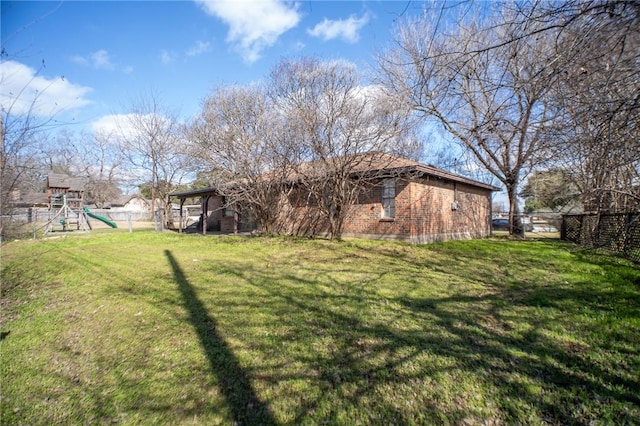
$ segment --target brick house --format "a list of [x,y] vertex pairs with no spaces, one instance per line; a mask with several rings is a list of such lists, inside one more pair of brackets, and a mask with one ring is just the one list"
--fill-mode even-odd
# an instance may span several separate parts
[[[424,243],[460,239],[481,238],[490,235],[491,225],[491,195],[499,188],[439,169],[435,167],[396,156],[377,154],[369,160],[364,153],[363,158],[355,168],[354,173],[368,175],[371,179],[362,179],[363,188],[356,203],[351,206],[343,228],[342,236],[389,240],[400,240],[415,243]],[[302,234],[322,234],[326,225],[306,195],[294,192],[289,197],[284,216],[289,222],[285,228],[287,233]]]
[[[363,186],[356,203],[350,207],[343,228],[343,236],[375,239],[398,240],[418,243],[487,237],[491,230],[491,195],[499,188],[439,169],[435,167],[399,157],[378,153],[368,158],[366,153],[361,155],[362,159],[352,171],[356,175]],[[281,200],[280,232],[285,234],[306,235],[321,235],[326,232],[327,224],[317,207],[299,183],[299,177],[293,175],[288,183],[288,190]],[[224,197],[214,188],[200,189],[171,194],[181,199],[181,205],[186,198],[200,196],[202,201],[202,216],[207,224],[201,231],[212,230],[224,233],[252,229],[252,222],[240,212],[226,209]]]

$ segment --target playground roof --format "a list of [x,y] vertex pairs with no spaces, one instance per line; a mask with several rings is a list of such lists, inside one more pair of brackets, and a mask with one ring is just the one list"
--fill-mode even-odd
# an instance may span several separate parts
[[50,173],[47,178],[49,188],[54,188],[67,189],[68,191],[72,191],[83,192],[85,182],[83,178],[79,178],[71,177],[65,174],[59,173]]

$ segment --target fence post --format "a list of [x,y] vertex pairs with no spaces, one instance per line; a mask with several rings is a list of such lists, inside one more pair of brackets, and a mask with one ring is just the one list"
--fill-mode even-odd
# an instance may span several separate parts
[[158,232],[163,232],[164,230],[164,209],[157,209],[154,215],[155,221],[155,231]]

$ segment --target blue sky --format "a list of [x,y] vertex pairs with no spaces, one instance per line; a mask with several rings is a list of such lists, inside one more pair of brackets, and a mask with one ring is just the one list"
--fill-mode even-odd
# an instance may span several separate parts
[[[153,92],[164,109],[176,112],[185,123],[199,112],[202,100],[216,87],[232,84],[247,84],[267,77],[273,66],[285,57],[314,56],[324,59],[343,59],[352,62],[364,72],[374,65],[374,52],[392,44],[392,33],[397,21],[422,13],[424,7],[442,8],[440,0],[336,1],[236,0],[126,1],[27,1],[0,1],[2,54],[0,66],[0,107],[16,116],[35,105],[31,113],[41,119],[53,118],[55,123],[73,131],[114,131],[120,115],[130,113],[131,107],[140,97]],[[427,149],[436,150],[444,140],[433,133]],[[454,1],[449,5],[471,5]]]
[[[351,61],[364,70],[373,63],[372,52],[390,43],[392,26],[398,17],[418,13],[424,5],[421,1],[305,1],[293,2],[274,0],[236,1],[66,1],[62,2],[2,1],[1,32],[3,55],[0,101],[5,109],[20,92],[25,105],[38,96],[37,114],[55,115],[56,119],[87,128],[109,115],[125,113],[138,96],[152,91],[160,97],[162,104],[177,111],[185,121],[198,112],[202,99],[216,86],[238,83],[245,84],[266,77],[274,64],[284,57],[311,55],[329,59],[341,58]],[[19,102],[13,104],[13,113],[20,113]]]

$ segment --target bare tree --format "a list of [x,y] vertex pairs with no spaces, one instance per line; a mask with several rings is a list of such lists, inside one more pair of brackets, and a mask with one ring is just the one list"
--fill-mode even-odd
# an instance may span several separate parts
[[113,200],[122,193],[119,187],[121,176],[121,168],[123,160],[122,150],[114,143],[112,135],[98,132],[93,134],[84,133],[76,134],[63,129],[49,146],[42,149],[47,158],[47,170],[72,176],[85,178],[85,203],[94,204],[99,208],[103,208],[109,201]]
[[[513,11],[502,9],[486,18],[469,18],[461,20],[452,31],[438,27],[438,18],[426,12],[419,18],[408,19],[398,27],[395,46],[379,56],[379,65],[383,82],[391,90],[408,101],[427,121],[442,128],[457,140],[493,175],[505,186],[509,200],[510,234],[521,233],[517,192],[525,173],[545,158],[540,156],[553,141],[557,113],[546,95],[561,73],[552,66],[562,60],[554,50],[552,33],[536,32],[535,21],[523,26]],[[536,34],[535,40],[525,35]]]
[[46,127],[46,123],[32,124],[34,118],[24,117],[14,117],[8,112],[3,111],[0,122],[2,141],[2,147],[0,153],[0,238],[6,238],[12,230],[11,224],[15,213],[14,204],[23,192],[40,192],[43,176],[43,167],[44,159],[40,150],[41,138],[47,138],[46,133],[41,133]]
[[150,182],[151,188],[151,205],[152,215],[156,210],[156,201],[161,199],[166,213],[167,226],[172,226],[172,211],[169,194],[187,176],[193,171],[194,165],[187,154],[186,149],[186,139],[176,113],[170,111],[162,106],[158,97],[154,92],[143,96],[133,103],[129,113],[118,123],[119,131],[117,137],[121,146],[130,175],[140,183]]
[[362,191],[380,181],[381,177],[360,173],[367,162],[378,163],[392,157],[383,155],[390,152],[404,153],[416,140],[410,132],[412,128],[409,111],[406,105],[387,95],[380,86],[363,86],[361,76],[352,64],[340,61],[324,62],[314,58],[302,58],[293,60],[284,60],[273,69],[270,80],[271,94],[281,112],[285,115],[288,128],[293,132],[298,143],[296,167],[296,181],[308,195],[308,202],[321,213],[326,222],[328,237],[340,239],[345,219]]
[[636,1],[588,0],[566,0],[562,1],[539,1],[505,4],[509,11],[508,19],[494,23],[495,27],[515,27],[520,29],[509,37],[484,44],[469,54],[478,55],[526,41],[537,43],[542,38],[555,40],[550,48],[556,52],[556,60],[548,62],[548,70],[556,76],[547,95],[559,115],[553,137],[556,142],[546,154],[546,165],[553,168],[563,167],[580,191],[585,209],[594,211],[637,209],[640,201],[639,186],[640,174],[638,122],[640,122],[640,66],[640,4]]
[[[84,145],[87,162],[85,169],[88,180],[85,190],[85,197],[87,201],[93,203],[99,208],[103,208],[107,202],[113,200],[121,194],[119,186],[121,178],[121,168],[123,160],[122,154],[113,143],[111,136],[107,134],[97,133],[91,137],[92,143]],[[88,145],[91,150],[85,150]]]
[[280,210],[280,200],[286,190],[285,182],[290,171],[291,149],[293,145],[284,128],[282,118],[274,108],[263,87],[256,84],[251,86],[233,86],[216,89],[205,99],[202,112],[196,121],[192,124],[190,133],[199,157],[206,159],[206,165],[216,172],[210,174],[214,184],[226,199],[227,207],[242,208],[257,221],[259,230],[268,234],[276,232],[277,220]]
[[555,106],[563,115],[561,138],[563,142],[554,152],[557,164],[569,173],[575,185],[581,190],[584,209],[594,211],[626,211],[640,207],[640,78],[640,5],[636,2],[620,2],[592,1],[583,4],[583,9],[564,15],[564,19],[569,21],[558,35],[557,50],[574,59],[564,67],[563,78],[551,94]]
[[[42,150],[43,141],[47,140],[49,131],[58,126],[53,115],[43,116],[38,110],[38,102],[44,91],[39,91],[30,99],[23,99],[20,93],[9,94],[7,101],[2,103],[0,114],[0,134],[2,141],[2,146],[0,152],[0,237],[6,237],[6,225],[12,222],[12,216],[14,211],[13,202],[21,190],[34,191],[41,181],[44,161]],[[0,76],[0,85],[6,83],[2,80],[8,77],[3,72]],[[2,63],[4,63],[6,54],[3,46]],[[35,73],[31,81],[39,74]],[[39,71],[45,67],[43,63]],[[31,82],[28,82],[25,90]],[[23,106],[26,101],[27,107]]]
[[[35,71],[13,60],[26,52],[13,47],[12,39],[23,30],[37,23],[58,9],[62,2],[52,6],[45,14],[30,22],[25,22],[14,34],[3,34],[0,49],[0,85],[1,89],[0,134],[2,145],[0,152],[0,238],[6,237],[7,233],[6,225],[12,222],[15,199],[21,191],[42,191],[43,177],[47,172],[48,148],[51,132],[68,123],[59,121],[59,113],[85,101],[80,98],[89,88],[73,87],[62,77],[52,79],[42,78],[41,74],[45,68],[45,59]],[[50,102],[50,88],[54,85],[66,85],[64,92],[79,95],[73,100]],[[12,8],[3,4],[2,13]]]
[[260,229],[265,232],[280,232],[289,220],[281,221],[287,213],[282,204],[295,188],[303,188],[307,198],[325,216],[330,237],[340,237],[344,220],[363,187],[364,176],[356,176],[364,160],[356,154],[373,151],[383,151],[399,153],[417,152],[417,138],[410,131],[408,113],[378,88],[360,86],[360,77],[351,65],[339,62],[323,63],[315,59],[303,58],[298,60],[284,60],[272,70],[267,89],[257,84],[248,87],[234,86],[215,90],[205,101],[202,114],[192,126],[191,135],[203,158],[207,158],[218,189],[226,198],[227,202],[245,206],[257,221]]

